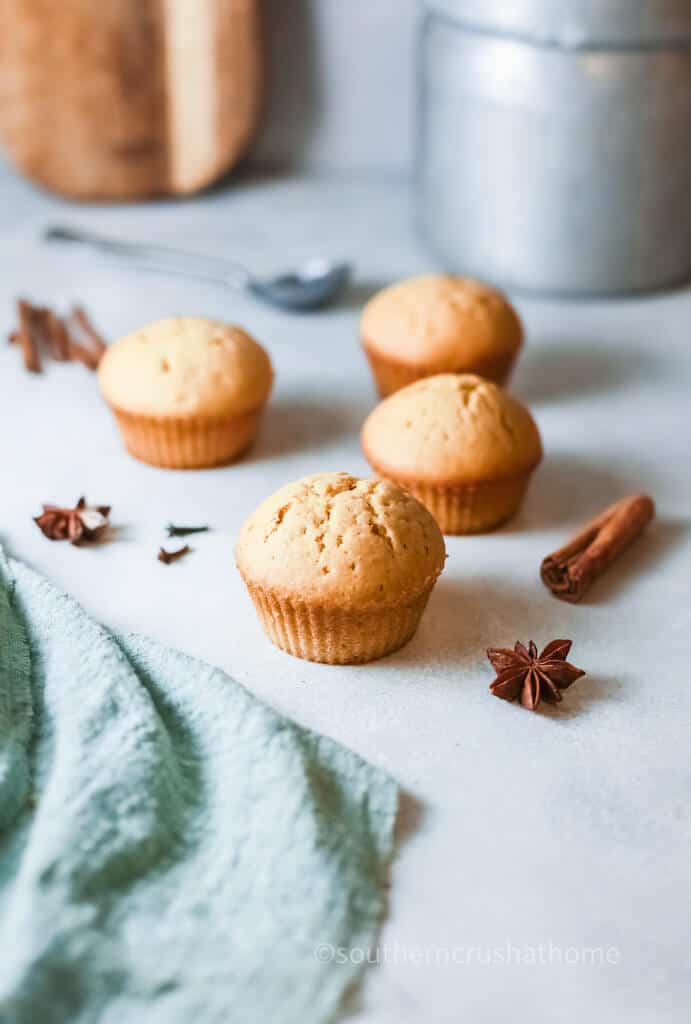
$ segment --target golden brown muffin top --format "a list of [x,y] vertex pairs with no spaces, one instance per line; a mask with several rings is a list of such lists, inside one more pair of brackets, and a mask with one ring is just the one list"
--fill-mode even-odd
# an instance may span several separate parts
[[430,513],[409,494],[390,482],[356,478],[345,473],[324,473],[303,478],[285,486],[265,500],[244,523],[236,547],[236,562],[245,581],[268,588],[280,596],[301,599],[325,608],[369,609],[379,606],[395,606],[406,603],[430,587],[443,569],[445,557],[444,538]]
[[379,292],[365,306],[361,321],[361,339],[367,347],[384,357],[440,371],[452,371],[478,360],[516,353],[521,346],[523,332],[521,322],[516,312],[502,293],[476,280],[450,275],[427,275],[401,281]]
[[99,367],[99,382],[102,394],[109,403],[131,413],[157,416],[214,415],[241,415],[262,405],[270,394],[273,378],[271,363],[268,354],[251,336],[239,327],[208,319],[193,317],[176,317],[159,321],[135,331],[116,342],[108,350]]
[[531,414],[523,405],[493,383],[473,374],[441,374],[418,381],[402,389],[381,402],[368,417],[362,429],[362,444],[366,457],[375,470],[400,480],[415,480],[435,484],[460,484],[512,478],[530,471],[539,463],[542,455],[540,436]]

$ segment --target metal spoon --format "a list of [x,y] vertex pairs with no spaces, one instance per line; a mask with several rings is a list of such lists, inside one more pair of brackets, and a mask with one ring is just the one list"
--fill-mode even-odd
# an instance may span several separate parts
[[332,303],[348,284],[351,274],[351,266],[344,262],[333,262],[322,259],[311,260],[300,269],[266,279],[254,278],[248,270],[239,264],[220,258],[186,252],[163,246],[109,239],[80,230],[59,226],[44,229],[44,239],[84,244],[131,261],[139,268],[217,281],[240,291],[245,291],[270,304],[285,310],[299,311],[323,308]]

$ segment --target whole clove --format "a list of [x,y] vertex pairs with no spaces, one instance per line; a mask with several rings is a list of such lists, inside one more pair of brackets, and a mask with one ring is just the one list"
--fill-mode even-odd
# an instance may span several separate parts
[[179,526],[169,523],[166,528],[168,538],[169,537],[182,537],[209,531],[209,525],[197,526]]
[[172,552],[160,547],[159,552],[157,557],[159,561],[165,564],[170,564],[182,558],[191,552],[189,545],[185,545],[181,548]]

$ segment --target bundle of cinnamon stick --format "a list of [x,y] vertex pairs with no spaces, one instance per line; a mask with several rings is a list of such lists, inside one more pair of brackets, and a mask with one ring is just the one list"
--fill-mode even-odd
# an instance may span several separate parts
[[41,373],[43,356],[48,355],[58,361],[78,361],[91,370],[96,370],[106,349],[106,344],[94,327],[82,306],[74,306],[67,317],[62,318],[49,308],[32,304],[23,298],[17,301],[18,327],[9,335],[9,342],[21,348],[25,368],[30,372]]

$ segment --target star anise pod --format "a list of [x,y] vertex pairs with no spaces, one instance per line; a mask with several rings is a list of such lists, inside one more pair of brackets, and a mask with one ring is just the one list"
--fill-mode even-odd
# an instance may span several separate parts
[[45,536],[52,540],[68,540],[73,544],[77,545],[84,541],[92,541],[100,538],[109,526],[110,506],[88,506],[85,498],[81,497],[74,508],[64,508],[50,504],[43,504],[43,513],[34,520]]
[[519,699],[523,707],[535,711],[541,699],[553,704],[562,701],[561,692],[586,673],[565,660],[573,643],[569,640],[553,640],[540,653],[532,640],[527,647],[518,641],[513,648],[487,648],[487,656],[498,675],[489,687],[494,696],[510,701]]

